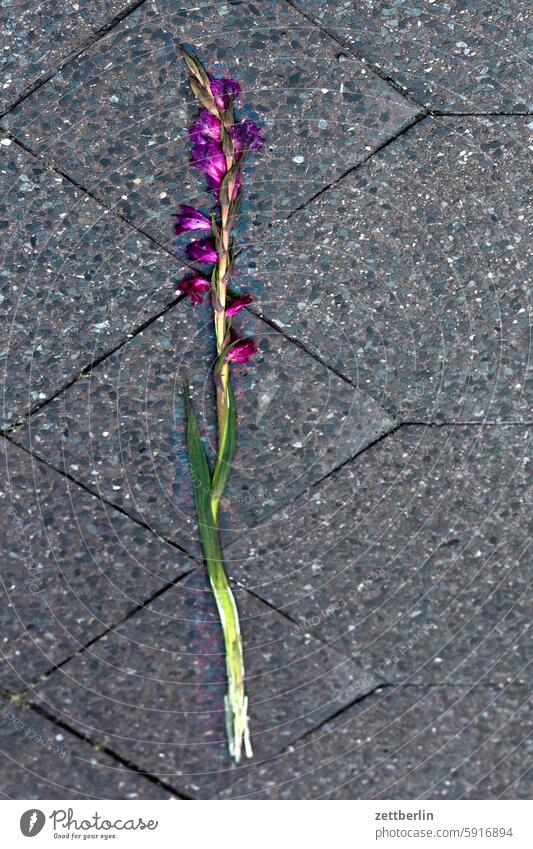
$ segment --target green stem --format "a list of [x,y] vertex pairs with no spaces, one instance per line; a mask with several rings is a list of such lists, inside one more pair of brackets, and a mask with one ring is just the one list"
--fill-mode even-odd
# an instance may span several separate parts
[[226,724],[230,755],[239,763],[243,749],[247,758],[252,756],[247,713],[248,700],[245,694],[244,681],[244,660],[238,613],[234,597],[223,567],[217,520],[213,517],[216,546],[211,545],[209,554],[206,558],[209,578],[217,606],[224,637],[228,690],[225,700]]

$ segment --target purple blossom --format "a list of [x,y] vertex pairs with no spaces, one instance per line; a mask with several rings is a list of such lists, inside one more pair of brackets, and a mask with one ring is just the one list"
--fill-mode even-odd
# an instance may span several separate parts
[[240,156],[243,151],[250,150],[258,150],[262,147],[263,141],[260,129],[254,121],[247,119],[230,127],[229,132],[234,144],[234,148],[236,156]]
[[211,222],[209,218],[194,208],[184,204],[181,204],[178,213],[173,214],[176,219],[174,227],[175,233],[179,235],[185,232],[197,230],[211,230]]
[[186,247],[186,254],[189,260],[204,263],[217,262],[218,258],[215,245],[214,239],[210,238],[202,241],[193,241]]
[[220,110],[224,110],[228,107],[230,100],[238,97],[241,92],[241,88],[238,82],[230,78],[224,78],[218,79],[214,78],[210,78],[210,86],[216,105]]
[[192,162],[194,166],[206,174],[209,189],[217,192],[227,171],[227,163],[220,144],[212,140],[202,143],[198,143],[193,146],[192,153]]
[[228,307],[226,309],[226,316],[233,316],[237,314],[240,310],[249,305],[253,302],[253,297],[249,294],[244,294],[239,296],[232,300]]
[[237,363],[245,363],[249,361],[249,359],[257,353],[257,344],[253,338],[240,338],[235,341],[225,357],[226,361],[231,361]]
[[200,275],[198,275],[188,278],[187,278],[180,282],[177,293],[185,295],[189,297],[193,304],[201,303],[203,299],[203,295],[210,291],[211,287],[210,282]]
[[189,129],[189,133],[191,140],[194,144],[200,144],[204,143],[208,140],[212,140],[220,143],[221,139],[221,124],[220,120],[206,109],[202,109]]

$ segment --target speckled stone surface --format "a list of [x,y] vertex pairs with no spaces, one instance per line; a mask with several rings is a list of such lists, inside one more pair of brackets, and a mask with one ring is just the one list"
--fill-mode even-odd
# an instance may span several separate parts
[[173,795],[146,778],[126,768],[122,764],[40,715],[30,708],[13,702],[0,703],[0,799],[171,799]]
[[358,660],[370,681],[436,683],[524,681],[532,643],[527,633],[532,612],[527,588],[531,580],[530,536],[531,532],[531,431],[522,427],[449,427],[435,428],[405,427],[387,438],[270,519],[270,524],[240,539],[225,551],[228,570],[254,592],[298,622],[302,630],[316,635]]
[[0,112],[4,111],[41,78],[51,73],[60,62],[72,51],[81,45],[86,38],[110,22],[114,17],[129,5],[126,0],[65,0],[59,3],[54,2],[36,3],[25,0],[4,0],[0,5],[0,28],[2,32],[2,50],[0,54],[0,75],[2,79],[0,94]]
[[126,338],[131,331],[172,301],[181,268],[165,251],[154,249],[153,243],[113,216],[96,202],[6,138],[0,138],[0,224],[3,242],[2,263],[0,272],[3,337],[0,358],[3,396],[2,401],[4,425],[8,425],[77,375],[82,368]]
[[67,658],[97,636],[120,621],[147,599],[193,567],[195,563],[172,547],[158,541],[151,533],[82,490],[75,484],[31,458],[25,451],[4,441],[0,461],[0,501],[3,525],[0,547],[0,654],[0,690],[21,690],[35,678]]
[[[91,372],[90,379],[78,382],[31,418],[15,437],[109,499],[190,551],[199,552],[192,489],[187,458],[183,382],[186,376],[193,389],[198,416],[208,425],[206,446],[214,439],[213,380],[209,372],[214,353],[209,306],[192,309],[188,301],[173,308]],[[232,368],[239,419],[237,448],[233,471],[225,494],[221,526],[227,539],[248,530],[322,477],[392,426],[392,422],[373,400],[353,388],[263,322],[241,313],[234,329],[258,339],[261,353],[251,364]]]
[[[531,758],[531,715],[527,688],[512,684],[505,687],[437,688],[408,687],[379,690],[281,755],[244,770],[241,777],[221,794],[222,798],[301,799],[466,799],[529,798],[533,788],[527,768]],[[392,828],[399,824],[387,823]]]
[[528,33],[531,29],[531,5],[525,0],[511,0],[503,5],[482,1],[454,0],[409,4],[399,0],[364,0],[356,3],[346,0],[295,0],[295,4],[334,35],[343,43],[374,64],[412,95],[432,108],[455,112],[489,111],[494,112],[531,112],[533,79]]
[[255,171],[253,184],[246,191],[245,219],[259,225],[284,215],[363,158],[412,119],[418,110],[358,60],[345,54],[337,43],[280,0],[261,3],[202,4],[164,0],[156,4],[146,3],[10,114],[6,121],[17,135],[127,217],[161,239],[170,240],[169,211],[203,193],[202,183],[190,166],[187,128],[194,111],[178,46],[183,41],[193,45],[216,73],[235,73],[267,136],[266,146]]
[[[212,595],[203,567],[198,569],[120,626],[53,674],[34,694],[56,715],[112,749],[185,794],[208,798],[239,774],[240,767],[233,764],[227,753],[222,702],[225,690],[225,670],[221,632]],[[254,752],[257,759],[277,753],[367,690],[359,684],[360,673],[356,665],[309,636],[293,632],[293,624],[242,589],[235,594],[241,617]]]
[[270,232],[269,246],[256,245],[246,253],[251,274],[261,280],[260,309],[288,332],[319,352],[330,363],[406,421],[530,421],[533,395],[526,368],[531,354],[529,319],[531,269],[529,208],[530,123],[524,118],[477,119],[427,118],[289,220]]

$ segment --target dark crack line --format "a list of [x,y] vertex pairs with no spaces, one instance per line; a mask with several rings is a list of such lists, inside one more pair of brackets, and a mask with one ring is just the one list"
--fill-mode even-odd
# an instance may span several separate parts
[[109,33],[115,26],[121,22],[142,5],[146,0],[135,0],[119,12],[109,21],[82,41],[59,61],[52,70],[43,74],[27,86],[22,92],[8,107],[5,111],[0,114],[0,119],[4,117],[53,78],[70,63],[103,37]]
[[407,89],[396,82],[392,76],[385,71],[377,64],[373,62],[358,52],[353,46],[346,43],[341,39],[331,30],[319,21],[305,11],[291,0],[285,0],[290,7],[314,26],[320,30],[343,49],[347,51],[380,78],[405,100],[427,112],[427,107],[421,102],[416,99]]
[[4,126],[0,126],[0,131],[6,135],[13,143],[44,165],[47,169],[56,174],[90,198],[100,207],[117,219],[129,226],[144,238],[151,242],[166,254],[174,261],[196,272],[196,268],[188,263],[181,255],[172,251],[162,242],[123,215],[120,211],[110,206],[101,198],[71,175],[61,169],[52,161],[48,160],[28,146]]
[[533,115],[533,113],[529,112],[486,112],[482,111],[476,112],[459,112],[443,111],[436,109],[430,109],[429,114],[433,117],[457,117],[461,118],[466,117],[505,117],[526,118]]
[[122,756],[106,745],[99,743],[64,720],[56,716],[41,705],[20,696],[16,696],[11,700],[22,704],[42,717],[88,745],[97,752],[102,753],[106,755],[123,766],[129,771],[145,779],[171,795],[176,799],[191,800],[195,797],[188,796],[178,791],[171,785],[157,776],[143,770],[132,761]]
[[[26,696],[31,692],[36,690],[50,678],[55,672],[63,667],[75,658],[87,651],[90,647],[109,634],[114,632],[118,628],[134,616],[147,607],[155,600],[173,587],[177,586],[180,582],[190,575],[197,567],[192,566],[191,571],[181,574],[172,581],[168,582],[162,587],[155,591],[142,602],[134,607],[115,623],[105,628],[103,631],[92,638],[86,643],[79,646],[71,655],[59,662],[53,665],[39,676],[26,683],[21,691],[19,695]],[[13,696],[18,695],[13,692]]]
[[75,376],[63,384],[51,395],[34,405],[14,422],[3,429],[0,429],[0,435],[7,437],[24,425],[28,419],[48,405],[81,379],[89,375],[95,368],[122,348],[156,321],[172,309],[183,300],[185,296],[180,295],[164,306],[159,312],[145,320],[114,346],[101,354],[77,372]]
[[56,466],[45,459],[32,449],[28,448],[24,445],[15,441],[8,435],[3,434],[5,439],[17,448],[23,451],[28,455],[53,471],[59,474],[90,495],[98,499],[104,504],[110,508],[117,511],[130,520],[151,533],[158,541],[166,544],[172,547],[198,564],[198,557],[182,547],[172,539],[164,537],[147,523],[138,517],[131,514],[119,505],[107,499],[100,493],[81,481],[76,479],[66,470]]
[[372,151],[364,158],[348,169],[330,183],[320,189],[312,196],[304,201],[287,215],[282,221],[289,221],[296,214],[302,210],[347,177],[361,170],[368,162],[385,149],[411,130],[411,129],[432,116],[426,111],[417,115],[394,135],[386,140]]

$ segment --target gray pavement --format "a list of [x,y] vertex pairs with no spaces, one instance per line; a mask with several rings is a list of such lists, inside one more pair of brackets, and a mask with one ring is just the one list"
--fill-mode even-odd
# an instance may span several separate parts
[[[530,247],[531,56],[526,53],[527,4],[441,3],[421,4],[275,0],[218,4],[114,2],[33,5],[16,0],[1,11],[5,38],[0,109],[0,226],[2,230],[3,399],[0,718],[0,795],[4,798],[527,798],[531,793],[530,639],[531,517]],[[226,753],[222,707],[225,674],[220,630],[201,561],[184,440],[183,378],[191,382],[207,445],[213,438],[213,400],[207,372],[214,356],[207,308],[192,308],[175,294],[187,240],[173,238],[169,213],[180,203],[202,198],[202,185],[188,164],[187,127],[194,110],[179,55],[179,43],[192,44],[215,73],[234,73],[243,85],[245,108],[264,127],[266,146],[247,175],[234,288],[254,293],[254,304],[239,323],[260,342],[258,360],[234,372],[240,423],[238,455],[222,509],[225,558],[241,611],[255,758],[235,767]]]

